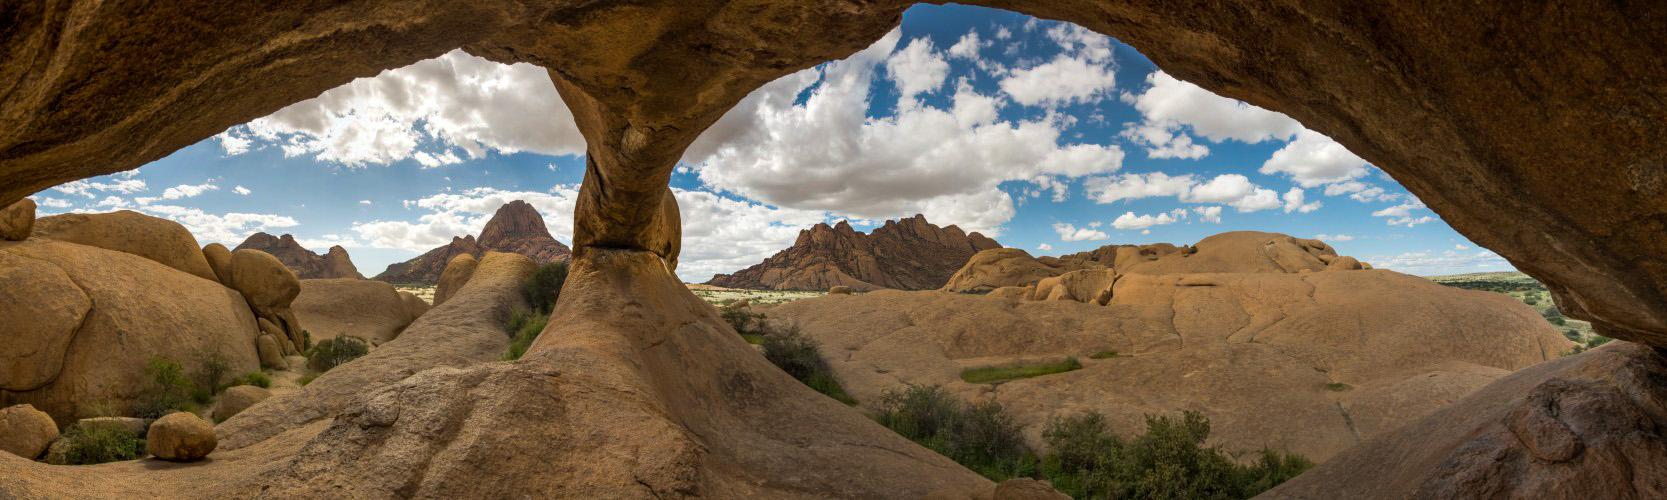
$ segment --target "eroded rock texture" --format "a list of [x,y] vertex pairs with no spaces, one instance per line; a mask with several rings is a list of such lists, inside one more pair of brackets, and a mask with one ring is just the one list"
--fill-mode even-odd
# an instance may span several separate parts
[[304,248],[288,233],[276,237],[263,232],[256,232],[233,250],[250,249],[259,250],[272,255],[294,272],[299,279],[319,279],[346,278],[363,279],[364,277],[358,272],[346,250],[338,245],[332,247],[322,256]]
[[976,232],[968,234],[953,225],[941,228],[930,223],[922,215],[888,222],[868,234],[855,231],[845,220],[833,226],[819,224],[802,231],[794,244],[760,263],[729,275],[719,274],[706,284],[735,288],[805,290],[824,290],[834,286],[847,286],[860,291],[888,288],[905,289],[932,289],[940,287],[973,255],[981,251],[1001,248],[999,243]]

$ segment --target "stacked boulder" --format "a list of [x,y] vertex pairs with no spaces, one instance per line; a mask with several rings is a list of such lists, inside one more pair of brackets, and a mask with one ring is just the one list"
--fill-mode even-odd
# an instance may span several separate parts
[[[144,373],[151,357],[165,358],[193,369],[211,356],[226,360],[232,373],[259,370],[262,322],[284,339],[271,345],[293,348],[302,331],[288,307],[298,288],[292,275],[269,256],[249,255],[216,259],[213,251],[200,249],[190,232],[175,222],[128,211],[98,214],[68,214],[33,219],[33,206],[25,200],[0,211],[0,235],[13,242],[0,247],[0,405],[28,403],[59,421],[74,421],[91,404],[104,404],[121,412],[149,390]],[[221,281],[221,270],[238,279]]]

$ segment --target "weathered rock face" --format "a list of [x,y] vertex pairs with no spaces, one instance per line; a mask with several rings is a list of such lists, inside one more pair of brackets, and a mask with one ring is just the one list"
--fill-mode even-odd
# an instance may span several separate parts
[[941,228],[931,224],[921,215],[899,221],[889,221],[869,234],[855,232],[845,220],[834,226],[820,224],[802,231],[793,246],[780,252],[761,263],[730,275],[718,274],[706,284],[735,288],[820,290],[835,286],[847,286],[860,291],[888,288],[907,289],[933,289],[941,287],[972,256],[980,251],[1001,248],[998,243],[976,232],[968,234],[953,225]]
[[0,209],[0,240],[21,241],[27,239],[32,233],[35,217],[36,203],[31,199],[22,199],[10,205]]
[[108,403],[120,412],[148,387],[144,372],[149,357],[160,356],[195,367],[206,354],[216,351],[225,356],[237,373],[258,370],[255,318],[242,296],[230,289],[133,254],[40,238],[0,248],[0,277],[8,285],[0,288],[0,315],[36,311],[41,317],[0,324],[9,342],[35,338],[31,345],[6,346],[4,373],[10,385],[0,387],[0,404],[30,403],[60,421],[73,421],[87,404]]
[[[1448,288],[1421,278],[1381,270],[1307,273],[1223,273],[1172,275],[1121,274],[1105,307],[1093,299],[1034,301],[953,293],[884,291],[864,295],[805,299],[774,306],[766,312],[772,321],[793,323],[822,344],[822,353],[856,399],[869,402],[905,384],[942,384],[967,400],[993,399],[1018,416],[1034,446],[1041,446],[1040,433],[1050,418],[1099,410],[1125,436],[1144,430],[1144,414],[1201,410],[1212,420],[1212,443],[1250,452],[1268,444],[1322,461],[1366,439],[1412,421],[1512,371],[1553,358],[1573,346],[1532,309],[1502,294]],[[1074,355],[1084,369],[991,385],[964,383],[958,376],[964,368],[1062,359]],[[1113,272],[1104,268],[1049,278],[1049,294],[1090,295],[1101,290],[1095,276]],[[1114,350],[1119,356],[1095,360],[1090,355]]]
[[229,387],[220,396],[213,413],[213,417],[218,421],[224,421],[258,403],[271,397],[271,392],[265,388],[247,385]]
[[292,311],[313,336],[315,341],[342,335],[359,338],[373,345],[380,345],[394,339],[423,311],[411,309],[409,303],[389,284],[377,281],[342,278],[300,280],[300,293],[291,305]]
[[26,404],[21,404],[0,409],[0,452],[11,454],[28,459],[38,458],[59,434],[58,427],[50,416]]
[[[1056,257],[1034,258],[1019,249],[1002,249],[983,252],[968,261],[943,289],[949,291],[992,290],[1003,287],[1031,287],[1036,295],[1033,300],[1047,299],[1049,290],[1038,290],[1036,284],[1049,278],[1079,271],[1105,270],[1117,274],[1253,273],[1292,273],[1331,270],[1356,270],[1365,267],[1352,257],[1338,257],[1334,249],[1319,240],[1293,238],[1284,234],[1249,231],[1235,231],[1210,236],[1191,246],[1178,247],[1167,243],[1144,245],[1109,245],[1090,251]],[[1094,292],[1085,296],[1078,290],[1071,300],[1088,301],[1094,297]],[[1107,281],[1102,288],[1110,287]]]
[[290,306],[300,292],[299,279],[275,257],[262,251],[250,249],[243,249],[232,252],[228,267],[230,274],[228,286],[242,295],[255,315],[261,320],[261,330],[276,337],[284,353],[295,353],[305,348],[304,328]]
[[[483,229],[480,238],[471,235],[460,238],[454,237],[450,244],[432,250],[408,261],[391,265],[373,279],[398,284],[438,284],[447,265],[460,255],[469,255],[477,259],[489,251],[515,253],[528,256],[538,263],[543,263],[568,259],[571,254],[570,249],[550,235],[540,215],[530,204],[516,199],[500,207]],[[441,301],[436,294],[436,302]]]
[[1667,425],[1667,357],[1659,349],[1625,342],[1613,342],[1601,348],[1532,367],[1503,378],[1423,418],[1373,438],[1267,493],[1266,498],[1578,498],[1598,496],[1610,498],[1658,498],[1667,492],[1667,440],[1660,431]]
[[964,291],[991,290],[1006,286],[1021,286],[1027,284],[1033,284],[1046,278],[1056,276],[1070,270],[1065,267],[1080,267],[1078,266],[1062,266],[1056,267],[1035,258],[1023,250],[1012,248],[999,248],[980,251],[969,259],[949,280],[942,289],[948,291]]
[[194,236],[183,226],[175,222],[130,211],[123,210],[109,213],[83,214],[68,214],[44,217],[37,220],[34,229],[34,236],[134,254],[210,281],[217,281],[217,277],[208,264]]
[[458,292],[468,281],[478,266],[478,262],[472,255],[462,254],[453,258],[444,270],[434,292],[434,305],[439,306],[447,299]]
[[216,448],[217,440],[214,428],[195,415],[187,412],[177,412],[162,417],[151,424],[146,435],[146,448],[149,453],[159,459],[171,461],[193,461],[205,457]]
[[233,250],[251,249],[259,250],[272,255],[294,272],[299,279],[364,278],[352,263],[347,251],[339,246],[333,246],[322,256],[304,248],[289,234],[276,237],[263,232],[256,232]]

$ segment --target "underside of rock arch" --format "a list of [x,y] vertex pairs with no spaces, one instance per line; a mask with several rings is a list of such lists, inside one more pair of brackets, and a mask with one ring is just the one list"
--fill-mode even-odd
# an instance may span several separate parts
[[[656,330],[633,334],[677,347],[679,335],[720,323],[687,310],[694,298],[669,288],[678,253],[680,220],[667,184],[677,159],[698,135],[749,92],[779,76],[856,52],[892,29],[912,2],[883,0],[432,1],[146,3],[50,0],[0,5],[0,207],[54,184],[134,168],[224,130],[347,82],[459,48],[497,62],[528,62],[546,68],[588,143],[586,173],[575,215],[576,287],[598,291],[559,303],[557,316],[600,332],[622,323]],[[1385,170],[1462,233],[1547,284],[1568,316],[1592,321],[1602,334],[1659,348],[1667,341],[1667,127],[1667,4],[1656,2],[1548,4],[1243,0],[1230,2],[974,0],[970,3],[1075,23],[1136,46],[1168,73],[1220,94],[1288,114]],[[661,465],[719,476],[710,458],[739,456],[698,433],[732,421],[687,409],[708,405],[732,409],[753,399],[706,397],[753,387],[736,380],[673,381],[659,368],[619,373],[664,396],[689,391],[659,415],[687,445],[688,461]],[[545,336],[517,370],[559,370],[559,352],[620,349],[607,359],[674,361],[709,367],[724,361],[697,358],[724,352],[701,349],[629,353],[625,345],[585,345],[572,338]],[[536,392],[533,375],[476,374],[449,379],[513,385]],[[655,493],[763,492],[689,480]],[[424,489],[421,476],[402,495],[445,495],[456,490]],[[366,454],[336,457],[402,461],[411,457]],[[691,370],[690,376],[720,376],[715,370]],[[380,438],[338,435],[355,443]]]

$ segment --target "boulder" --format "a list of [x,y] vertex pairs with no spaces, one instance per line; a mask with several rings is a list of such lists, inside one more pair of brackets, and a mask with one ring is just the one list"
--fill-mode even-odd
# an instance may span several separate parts
[[229,387],[220,396],[214,409],[213,416],[216,421],[224,421],[258,403],[272,396],[270,391],[264,388],[248,385]]
[[203,254],[211,269],[215,274],[219,282],[226,286],[231,287],[231,252],[223,245],[219,243],[212,243],[203,247]]
[[21,255],[15,252],[0,251],[0,390],[23,391],[36,389],[52,381],[60,372],[69,346],[85,320],[94,303],[61,267],[51,262]]
[[0,209],[0,240],[21,241],[29,238],[32,233],[35,222],[36,205],[35,201],[25,198]]
[[184,412],[176,412],[161,417],[151,424],[145,437],[147,451],[158,459],[183,462],[199,460],[213,451],[217,445],[217,436],[213,427],[192,413]]
[[[64,308],[63,304],[91,303],[81,320],[64,324],[55,332],[43,325],[52,324],[45,316],[41,328],[21,331],[26,336],[57,336],[51,341],[33,340],[18,345],[55,346],[69,333],[68,345],[56,356],[40,350],[40,364],[32,356],[27,364],[15,365],[9,362],[0,371],[11,372],[16,366],[34,366],[28,380],[51,380],[37,387],[5,387],[0,393],[0,404],[28,403],[66,423],[83,414],[81,406],[94,402],[107,403],[120,412],[149,388],[144,372],[150,357],[159,356],[194,368],[208,353],[217,352],[226,358],[235,374],[259,369],[256,341],[258,333],[255,318],[241,295],[221,285],[133,254],[43,238],[32,239],[0,248],[0,264],[40,262],[54,267],[75,285],[47,286],[52,281],[0,282],[0,301],[22,302],[23,306],[0,308],[0,316],[16,311],[38,310],[70,318],[80,306]],[[20,286],[32,287],[29,294],[9,294]],[[58,364],[44,363],[46,357],[58,357]],[[0,332],[18,323],[0,323]],[[9,346],[0,356],[16,356]],[[0,270],[0,277],[18,275]],[[7,334],[7,343],[18,337]]]
[[1023,286],[1037,283],[1043,279],[1059,275],[1066,270],[1047,265],[1031,256],[1023,250],[1014,248],[995,248],[981,251],[974,255],[953,275],[942,289],[948,291],[963,291],[990,290],[1007,286]]
[[834,286],[828,289],[828,295],[849,295],[853,293],[853,289],[848,286]]
[[434,294],[433,305],[439,306],[464,287],[475,271],[478,265],[478,260],[471,254],[461,254],[451,259],[441,274]]
[[392,285],[384,282],[346,278],[300,280],[301,292],[291,305],[291,309],[314,336],[331,338],[343,334],[362,339],[373,345],[380,345],[398,336],[414,318],[411,306]]
[[261,365],[276,370],[288,370],[289,367],[284,357],[284,350],[280,347],[276,337],[270,334],[263,334],[257,338],[256,348]]
[[1353,257],[1345,256],[1336,257],[1326,264],[1325,270],[1329,271],[1350,270],[1359,270],[1363,268],[1360,262]]
[[42,217],[35,222],[34,236],[134,254],[204,279],[218,282],[218,277],[210,267],[194,236],[183,226],[176,222],[131,211],[124,210],[110,213],[84,214],[67,214]]
[[28,459],[35,459],[43,454],[59,434],[57,426],[49,415],[25,403],[0,409],[0,450]]
[[[243,249],[233,252],[230,262],[232,274],[231,287],[243,295],[254,309],[264,317],[275,315],[283,309],[287,309],[300,292],[299,278],[276,258],[269,254],[256,250]],[[278,325],[286,328],[292,328],[296,325]]]
[[1033,300],[1069,300],[1097,305],[1104,305],[1112,298],[1112,287],[1117,278],[1117,273],[1110,269],[1092,269],[1086,270],[1072,271],[1058,276],[1044,279],[1037,283],[1029,298]]
[[1013,299],[1026,300],[1034,293],[1035,286],[1004,286],[990,291],[987,296]]
[[[1573,346],[1533,309],[1505,295],[1446,287],[1422,278],[1386,271],[1360,271],[1344,273],[1233,273],[1119,276],[1106,306],[1069,300],[1015,302],[1006,298],[953,293],[882,291],[838,299],[816,298],[791,301],[771,308],[770,319],[798,324],[802,332],[819,342],[825,359],[855,399],[869,402],[905,384],[941,385],[966,400],[995,400],[1015,415],[1032,447],[1042,448],[1041,432],[1050,418],[1093,410],[1106,415],[1113,429],[1127,436],[1144,430],[1144,416],[1200,409],[1213,421],[1211,444],[1252,452],[1268,444],[1323,461],[1365,439],[1414,420],[1517,369],[1555,358]],[[962,369],[1063,359],[1074,355],[1083,366],[1081,370],[1005,382],[996,389],[960,380]],[[1117,351],[1118,357],[1092,360],[1093,353]],[[1327,384],[1343,384],[1347,391],[1334,391]]]
[[400,291],[399,294],[405,305],[405,308],[412,321],[428,311],[432,306],[421,298],[409,292],[404,291]]
[[129,417],[90,417],[81,419],[72,424],[66,431],[80,427],[104,425],[116,427],[140,437],[144,437],[148,431],[149,427],[156,419],[152,419]]

